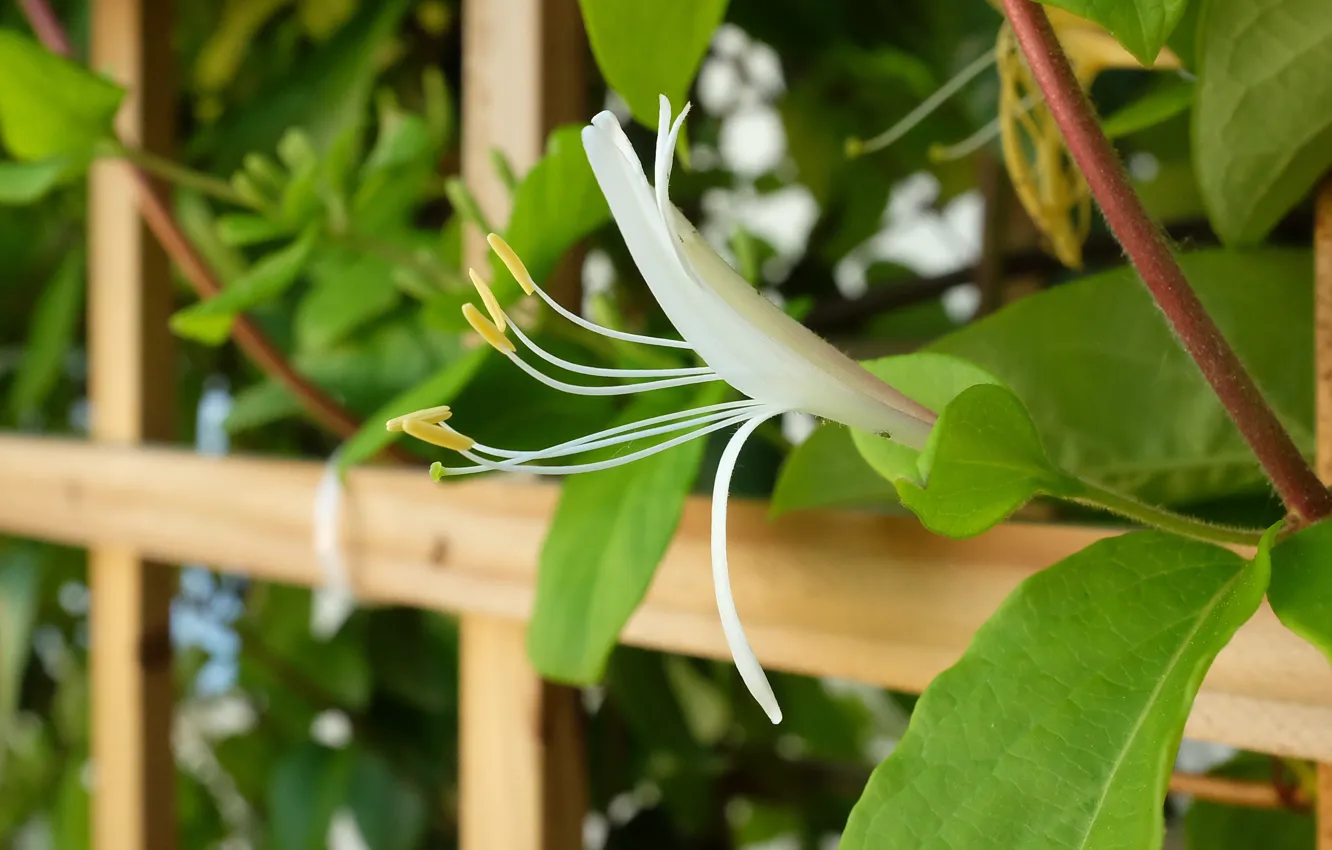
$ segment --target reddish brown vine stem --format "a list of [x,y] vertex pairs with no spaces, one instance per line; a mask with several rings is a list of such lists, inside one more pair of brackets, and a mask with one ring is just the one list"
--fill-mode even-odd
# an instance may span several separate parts
[[1003,0],[1005,11],[1032,72],[1061,131],[1074,161],[1084,174],[1111,229],[1174,330],[1185,350],[1191,355],[1259,461],[1287,508],[1306,521],[1315,521],[1332,513],[1332,495],[1320,482],[1197,297],[1174,258],[1165,237],[1144,209],[1074,74],[1043,8],[1032,0]]
[[[242,314],[233,325],[233,337],[240,348],[262,371],[282,384],[298,401],[307,414],[320,426],[340,437],[347,438],[359,431],[360,424],[354,416],[296,370],[272,341],[249,319]],[[165,202],[147,174],[128,164],[124,166],[133,170],[138,188],[140,214],[162,248],[200,298],[215,296],[223,287],[171,215]],[[67,58],[71,52],[68,39],[59,21],[45,0],[22,0],[23,12],[34,32],[47,49]],[[391,445],[386,451],[398,461],[411,461],[414,457],[400,447]]]

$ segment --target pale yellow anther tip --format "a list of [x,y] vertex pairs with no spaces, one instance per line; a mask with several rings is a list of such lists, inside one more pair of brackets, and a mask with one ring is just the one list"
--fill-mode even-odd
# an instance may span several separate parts
[[499,331],[503,333],[506,329],[506,316],[491,288],[481,276],[473,268],[469,268],[468,273],[471,280],[480,295],[488,313]]
[[405,430],[405,422],[409,420],[418,420],[430,423],[439,423],[447,420],[452,416],[450,406],[444,405],[411,412],[386,421],[387,430],[391,431],[400,432]]
[[472,328],[488,343],[497,350],[507,355],[516,352],[514,344],[488,319],[471,303],[465,303],[462,308],[463,316]]
[[536,289],[535,283],[525,266],[516,253],[500,235],[491,232],[487,237],[487,242],[527,294],[532,295]]
[[420,419],[406,418],[403,424],[403,430],[409,435],[423,441],[442,448],[460,452],[469,450],[475,445],[475,441],[445,425],[430,422]]

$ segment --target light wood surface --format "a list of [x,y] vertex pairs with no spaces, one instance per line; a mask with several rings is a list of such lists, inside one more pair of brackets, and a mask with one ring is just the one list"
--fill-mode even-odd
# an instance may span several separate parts
[[[101,541],[89,552],[89,580],[93,601],[90,623],[91,740],[93,773],[92,832],[94,846],[100,850],[169,850],[175,846],[174,772],[170,742],[172,696],[169,608],[175,573],[146,566],[132,540]],[[89,340],[91,426],[93,439],[119,445],[172,436],[174,351],[166,323],[172,309],[172,291],[166,258],[145,230],[136,211],[136,190],[130,170],[118,162],[101,162],[91,170],[89,206]],[[122,138],[159,154],[169,155],[174,115],[169,3],[164,0],[101,0],[93,5],[91,66],[114,77],[129,91],[116,127]]]
[[[736,500],[728,528],[736,600],[759,658],[774,669],[841,677],[917,692],[959,656],[975,631],[1021,579],[1111,532],[1071,527],[1008,524],[964,542],[929,535],[913,519],[812,511],[769,522],[764,505]],[[318,463],[201,456],[159,449],[121,449],[64,441],[0,436],[0,463],[8,485],[0,493],[0,530],[74,543],[128,544],[167,562],[200,561],[273,580],[309,585],[321,580],[310,546],[310,506],[322,468]],[[363,599],[520,620],[531,610],[538,550],[557,494],[553,487],[498,480],[437,485],[421,470],[353,469],[347,487],[347,544],[356,586]],[[1265,605],[1213,664],[1186,728],[1188,736],[1281,755],[1332,761],[1332,670],[1316,650],[1287,631]],[[729,657],[717,618],[708,565],[708,501],[693,498],[645,602],[623,634],[631,644],[715,658]]]
[[[477,612],[461,618],[461,850],[576,850],[582,846],[582,823],[587,795],[577,691],[543,683],[527,661],[523,625]],[[519,175],[531,168],[542,154],[547,133],[560,123],[586,119],[581,18],[573,0],[465,0],[463,9],[462,176],[487,219],[499,229],[510,215],[510,196],[493,167],[491,150],[501,150]],[[464,233],[464,260],[484,273],[489,265],[485,234],[470,226]],[[576,290],[577,275],[564,268],[565,286],[556,281],[551,289],[558,294]]]

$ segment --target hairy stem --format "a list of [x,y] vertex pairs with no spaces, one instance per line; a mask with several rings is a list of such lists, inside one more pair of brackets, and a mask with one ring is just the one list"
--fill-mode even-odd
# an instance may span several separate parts
[[1287,508],[1308,522],[1332,515],[1332,495],[1318,480],[1239,359],[1203,307],[1174,258],[1165,237],[1144,208],[1112,146],[1106,138],[1042,7],[1031,0],[1003,0],[1005,11],[1030,68],[1067,143],[1070,154],[1086,178],[1106,220],[1182,344],[1198,366],[1259,461]]
[[[252,321],[242,314],[233,325],[233,337],[244,353],[266,374],[274,378],[296,398],[305,412],[320,426],[341,437],[350,437],[360,429],[360,424],[354,416],[295,369],[279,349]],[[165,252],[200,298],[215,296],[223,287],[171,215],[167,204],[143,168],[133,167],[135,181],[139,188],[140,214]],[[56,54],[69,57],[70,51],[68,39],[59,21],[45,0],[23,0],[22,7],[28,22],[46,48]],[[386,453],[400,461],[413,461],[414,456],[400,446],[391,446]]]
[[1079,491],[1067,494],[1066,498],[1085,505],[1100,508],[1144,525],[1188,537],[1225,545],[1257,546],[1264,531],[1213,524],[1143,503],[1126,496],[1085,481],[1079,481]]

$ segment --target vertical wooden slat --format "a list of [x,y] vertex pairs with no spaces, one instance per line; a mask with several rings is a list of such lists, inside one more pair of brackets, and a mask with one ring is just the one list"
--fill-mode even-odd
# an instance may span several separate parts
[[[145,564],[135,551],[101,545],[90,550],[91,622],[91,733],[93,768],[92,829],[94,846],[100,850],[169,850],[175,846],[174,773],[169,739],[173,712],[168,613],[174,574]],[[173,303],[168,264],[136,214],[136,188],[129,171],[119,163],[102,163],[94,167],[90,180],[89,225],[89,392],[92,410],[92,437],[102,442],[131,443],[171,437],[173,414],[173,348],[166,323]],[[125,141],[165,155],[171,151],[173,113],[170,0],[96,0],[93,7],[92,66],[120,81],[129,90],[117,127]]]
[[[1315,207],[1314,251],[1315,257],[1315,288],[1316,464],[1319,478],[1325,483],[1332,482],[1332,177],[1328,177],[1317,193]],[[1316,814],[1318,825],[1316,850],[1332,850],[1332,764],[1324,763],[1318,766],[1318,792]]]
[[[461,703],[460,788],[461,850],[572,850],[581,846],[581,825],[587,806],[586,774],[579,726],[582,714],[576,691],[543,683],[527,662],[523,623],[470,614],[461,623]],[[547,131],[561,123],[586,119],[582,26],[574,0],[463,0],[463,178],[488,219],[499,226],[511,211],[508,193],[491,166],[490,151],[498,147],[521,174],[541,156]],[[484,235],[469,228],[463,245],[468,264],[486,268]],[[570,289],[553,283],[554,292]]]

